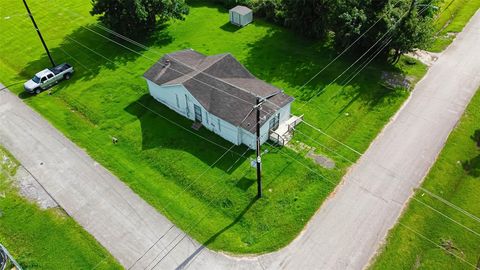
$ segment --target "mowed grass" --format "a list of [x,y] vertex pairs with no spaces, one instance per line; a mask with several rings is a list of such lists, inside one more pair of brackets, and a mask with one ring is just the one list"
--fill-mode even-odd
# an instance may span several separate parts
[[113,257],[91,236],[62,211],[58,209],[41,210],[37,205],[20,196],[14,184],[12,183],[18,164],[12,156],[0,146],[0,243],[4,245],[24,269],[123,269]]
[[[476,269],[480,266],[480,238],[479,221],[470,217],[434,198],[419,189],[414,196],[418,200],[412,200],[399,222],[389,234],[387,242],[372,269]],[[478,194],[480,194],[480,147],[476,145],[474,138],[480,137],[480,92],[476,93],[458,125],[449,137],[445,147],[423,183],[422,187],[441,197],[477,217],[480,216],[480,207]],[[464,226],[457,225],[452,219]],[[437,210],[432,210],[429,206]]]
[[435,23],[435,28],[437,32],[435,40],[431,46],[430,50],[434,52],[441,52],[453,41],[455,34],[461,32],[464,27],[480,7],[480,0],[442,0],[438,6],[441,12]]
[[[111,36],[97,26],[96,18],[89,16],[90,3],[86,1],[51,1],[48,6],[38,0],[29,1],[31,8],[57,62],[69,61],[77,70],[71,81],[63,82],[52,89],[52,94],[43,93],[37,96],[22,94],[22,83],[49,63],[21,3],[0,0],[2,7],[0,11],[2,37],[0,50],[0,82],[2,82],[105,167],[115,174],[145,200],[198,241],[213,249],[236,253],[261,253],[279,249],[294,239],[340,180],[350,163],[339,157],[356,160],[358,155],[304,124],[296,134],[295,141],[302,141],[336,162],[336,169],[323,169],[305,156],[307,150],[295,150],[265,145],[263,157],[264,198],[255,201],[256,192],[255,169],[249,166],[254,154],[241,145],[224,154],[231,145],[219,137],[203,129],[197,132],[190,128],[192,123],[150,98],[142,74],[165,53],[187,48],[192,48],[206,54],[230,52],[258,77],[281,88],[298,99],[293,106],[294,114],[305,114],[305,120],[322,129],[360,151],[364,151],[376,135],[408,96],[408,91],[401,89],[389,90],[380,85],[380,78],[383,71],[403,74],[417,81],[427,71],[423,65],[402,59],[396,67],[378,63],[368,67],[348,84],[342,84],[344,77],[322,90],[355,60],[351,55],[341,58],[305,87],[300,87],[338,54],[327,44],[307,40],[289,31],[258,20],[247,27],[239,29],[228,24],[228,13],[224,9],[199,2],[191,2],[191,10],[185,21],[173,21],[158,29],[154,36],[143,42],[149,49],[143,49]],[[112,136],[119,139],[119,144],[112,145]]]

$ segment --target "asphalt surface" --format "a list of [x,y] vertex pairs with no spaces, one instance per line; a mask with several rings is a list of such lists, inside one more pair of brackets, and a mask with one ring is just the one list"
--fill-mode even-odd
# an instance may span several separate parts
[[[45,120],[7,90],[0,92],[0,141],[38,180],[42,185],[68,213],[116,257],[125,268],[140,269],[361,269],[367,265],[384,240],[389,229],[394,225],[415,187],[419,185],[440,152],[449,134],[456,124],[480,83],[480,12],[477,12],[465,29],[433,65],[423,80],[418,83],[411,96],[336,189],[335,195],[326,201],[310,221],[303,232],[291,244],[277,252],[260,256],[236,258],[210,251],[183,234],[165,218],[135,194],[124,184],[62,135]],[[148,249],[159,239],[152,249]]]

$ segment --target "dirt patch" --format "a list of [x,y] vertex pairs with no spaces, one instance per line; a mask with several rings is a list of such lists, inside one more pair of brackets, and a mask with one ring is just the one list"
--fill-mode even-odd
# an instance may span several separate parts
[[440,55],[440,53],[435,53],[417,49],[412,52],[408,53],[407,56],[409,56],[420,61],[421,62],[430,67],[431,66],[435,63]]
[[335,162],[327,157],[322,155],[317,154],[316,155],[312,149],[309,153],[308,151],[307,157],[311,158],[318,164],[323,167],[328,169],[332,169],[335,168]]
[[310,158],[315,161],[315,163],[326,169],[331,169],[335,168],[335,162],[331,159],[324,155],[319,154],[315,153],[316,148],[305,144],[304,143],[299,141],[295,141],[295,143],[291,143],[287,144],[287,147],[291,148],[293,150],[298,153],[301,152],[307,151],[306,157]]
[[35,202],[41,209],[45,209],[57,207],[57,204],[42,187],[23,167],[19,167],[16,174],[14,178],[15,180],[15,184],[18,188],[21,195],[31,201]]

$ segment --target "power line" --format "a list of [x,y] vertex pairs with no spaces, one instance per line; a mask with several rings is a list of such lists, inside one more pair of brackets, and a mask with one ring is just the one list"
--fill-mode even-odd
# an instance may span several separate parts
[[[235,145],[232,145],[222,156],[213,164],[198,177],[197,180],[203,175],[211,168],[222,158],[229,152],[230,152]],[[163,116],[147,107],[139,102],[138,102],[140,105],[151,111],[174,124],[178,125],[178,124]],[[132,206],[126,201],[132,208],[134,211],[140,218],[143,222],[145,222]],[[156,241],[154,245],[152,247],[156,245],[158,242],[165,234],[160,237],[158,241]],[[35,176],[34,176],[25,168],[27,171],[28,172],[36,179]],[[166,208],[169,204],[166,206],[162,208],[165,210],[166,210]],[[190,186],[193,185],[193,184],[196,180],[190,184]],[[154,231],[151,231],[154,236],[156,234],[152,232]],[[65,50],[64,52],[68,55],[69,55]],[[82,64],[83,67],[87,67],[86,66]],[[188,187],[187,187],[183,190],[185,191]],[[113,190],[116,192],[115,187]],[[56,203],[59,205],[60,205],[57,201]],[[119,196],[121,195],[117,193]],[[54,199],[52,195],[52,199]],[[170,230],[173,226],[169,229]],[[41,185],[40,182],[39,184]],[[196,134],[195,132],[194,134]],[[199,134],[198,136],[200,136]],[[177,196],[179,196],[178,194]],[[38,183],[38,180],[37,181]],[[167,232],[168,234],[168,231]]]
[[408,226],[402,223],[403,222],[398,222],[399,224],[412,232],[436,246],[442,249],[453,256],[467,264],[473,267],[473,269],[477,269],[476,266],[468,262],[467,261],[450,250],[438,244],[427,237]]
[[[373,58],[372,57],[372,59],[373,59]],[[367,64],[368,66],[368,63]],[[357,73],[358,75],[358,72]]]
[[[359,69],[361,70],[357,72],[350,80],[351,81],[364,67],[368,65],[368,63],[372,62],[370,61],[374,59],[374,57],[372,57],[372,59],[361,69]],[[379,50],[377,54],[377,56],[380,51],[381,53],[381,50]],[[358,152],[358,151],[356,152],[360,154],[362,154]],[[387,42],[386,44],[388,44]]]
[[[191,186],[196,182],[210,169],[217,163],[229,152],[233,152],[232,149],[235,145],[233,144],[229,149],[221,155],[219,159],[218,159],[211,165],[200,175],[192,182],[187,187],[186,186],[182,192],[184,192]],[[174,226],[172,225],[169,229],[168,231],[155,241],[153,245],[149,248],[147,250],[140,258],[136,260],[132,266],[131,265],[129,269],[132,267],[140,260],[155,246],[159,243],[159,242]],[[167,118],[162,115],[139,102],[136,102],[140,105],[146,109],[161,117],[175,125],[180,125],[175,122]],[[165,211],[170,204],[173,202],[171,200],[166,206],[162,207]],[[249,149],[247,149],[247,151],[242,155],[239,158],[240,159],[244,156]],[[197,135],[201,137],[201,136],[187,129],[186,130]],[[182,125],[181,127],[185,129]],[[238,162],[238,160],[234,162]],[[178,194],[177,197],[179,196]]]
[[[392,27],[380,38],[358,59],[352,64],[333,81],[328,85],[330,85],[344,74],[352,67],[362,58],[373,48],[374,48],[379,41],[390,31],[395,28],[398,24],[408,12],[408,10],[396,23],[393,27]],[[114,31],[102,26],[96,26],[99,28],[103,29],[108,32],[131,43],[140,47],[146,50],[152,51],[158,54],[155,50],[150,49],[144,45],[138,42],[132,40]],[[82,25],[82,27],[115,43],[122,47],[135,53],[154,62],[158,61],[145,56],[132,49],[127,47],[124,45],[112,40],[105,36],[89,28]],[[173,70],[179,73],[202,83],[217,90],[221,91],[238,99],[253,105],[255,103],[247,101],[215,87],[209,84],[195,78],[189,75],[179,71],[170,67]],[[185,63],[176,59],[170,55],[168,56],[172,58],[176,61],[182,64],[195,70],[196,69]],[[72,14],[76,14],[80,17],[84,17],[79,14],[69,10],[65,10]],[[212,78],[213,76],[200,70],[200,74],[201,73]],[[276,104],[268,100],[267,101],[277,108],[281,108]],[[250,92],[249,91],[240,87],[240,89],[246,92]],[[338,57],[329,63],[329,65],[338,59]],[[220,80],[227,84],[232,85],[230,83],[223,80]],[[427,6],[423,9],[427,9]],[[343,54],[347,50],[344,50]],[[367,31],[371,30],[369,28]],[[327,88],[325,86],[324,90]]]
[[[359,72],[371,62],[374,58],[373,56],[370,60],[370,61],[367,62],[362,69],[361,69],[347,82],[350,82]],[[379,54],[378,53],[382,52],[381,51],[380,49],[377,54],[375,56]],[[388,44],[387,42],[385,46]]]
[[[411,198],[420,203],[434,211],[446,218],[452,222],[474,234],[480,237],[480,233],[472,229],[453,219],[444,213],[420,200],[414,196]],[[467,215],[475,220],[480,222],[476,217],[467,212]],[[382,169],[388,172],[394,173],[389,170],[378,164],[375,165],[377,165]],[[394,179],[401,180],[397,176],[393,175]],[[354,162],[348,159],[347,159],[350,163],[355,164]],[[355,181],[352,181],[356,184],[360,186],[360,184]],[[315,142],[318,142],[312,138],[308,137]],[[329,150],[335,152],[333,153],[337,153],[334,151],[329,149]],[[459,210],[460,212],[460,209],[456,209]]]

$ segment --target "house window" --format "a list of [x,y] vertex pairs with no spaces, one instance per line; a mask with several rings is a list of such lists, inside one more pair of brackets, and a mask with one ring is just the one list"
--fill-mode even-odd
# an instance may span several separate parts
[[190,109],[188,105],[188,98],[186,94],[185,95],[186,109],[187,116],[190,117]]
[[270,130],[275,130],[279,127],[280,113],[277,114],[270,120],[269,127]]
[[200,107],[201,106],[199,106],[195,104],[194,105],[195,121],[200,122],[201,124],[202,120],[202,111]]
[[218,128],[219,132],[221,132],[221,123],[219,117],[217,120]]
[[176,103],[178,108],[180,108],[180,106],[178,94],[174,95],[176,96]]

